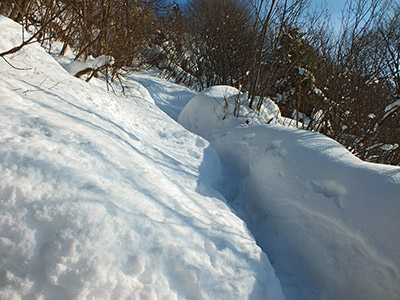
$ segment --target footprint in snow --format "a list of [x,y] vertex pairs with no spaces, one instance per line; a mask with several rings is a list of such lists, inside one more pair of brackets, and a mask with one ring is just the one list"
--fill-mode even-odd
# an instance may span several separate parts
[[332,199],[335,205],[341,210],[343,209],[341,201],[341,199],[346,193],[346,189],[340,184],[337,181],[333,180],[314,180],[316,181],[312,181],[313,188],[316,193],[318,193],[322,194],[327,198]]
[[192,157],[196,159],[200,159],[201,158],[200,154],[195,151],[191,149],[189,149],[188,152],[188,154]]
[[265,152],[273,151],[275,153],[282,157],[288,156],[286,155],[288,154],[287,150],[281,147],[282,140],[272,140],[267,146],[265,150]]
[[206,145],[205,141],[201,138],[197,138],[196,141],[195,146],[196,144],[196,146],[201,148],[206,146]]
[[18,131],[18,133],[21,137],[28,138],[32,137],[33,136],[35,131],[40,133],[46,136],[47,137],[52,137],[52,133],[49,128],[49,127],[45,121],[40,119],[39,117],[33,117],[35,118],[31,118],[24,120],[26,121],[21,124],[22,129]]

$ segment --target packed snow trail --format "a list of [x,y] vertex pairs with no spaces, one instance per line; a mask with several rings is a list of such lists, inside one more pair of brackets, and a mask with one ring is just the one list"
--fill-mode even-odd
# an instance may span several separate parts
[[[127,97],[118,97],[105,90],[104,82],[94,80],[89,84],[70,75],[36,43],[6,58],[15,68],[0,59],[0,299],[273,299],[283,299],[282,290],[267,257],[256,244],[243,221],[234,214],[223,198],[214,188],[221,179],[221,165],[217,154],[204,139],[191,133],[175,122],[158,108],[145,88],[136,82],[127,81]],[[9,49],[21,42],[21,27],[0,15],[0,52]]]
[[132,74],[129,78],[141,84],[146,89],[156,105],[175,121],[177,121],[179,114],[185,106],[197,93],[192,90],[176,84],[167,81],[163,79],[158,78],[156,72],[148,71],[144,72]]
[[247,223],[253,234],[270,259],[280,280],[286,299],[400,299],[400,167],[389,166],[362,162],[335,141],[316,133],[275,125],[259,125],[247,126],[244,118],[235,119],[232,115],[235,100],[239,91],[231,87],[222,86],[207,89],[192,99],[179,115],[178,121],[188,129],[209,140],[218,153],[221,160],[225,165],[225,186],[220,190]]
[[[0,298],[85,299],[89,298],[114,299],[283,299],[280,285],[268,260],[272,261],[288,299],[399,299],[399,221],[400,168],[363,163],[335,142],[317,134],[276,126],[245,126],[245,119],[228,118],[222,99],[237,93],[232,87],[212,88],[185,104],[195,93],[166,82],[145,74],[135,75],[137,82],[126,81],[127,98],[117,97],[104,90],[104,83],[95,80],[89,85],[69,75],[35,44],[8,58],[14,66],[27,70],[19,71],[0,61],[0,202]],[[0,16],[0,51],[19,44],[20,26]],[[235,216],[215,187],[224,194],[239,215],[245,219],[268,256],[260,251],[242,221]],[[217,154],[207,141],[188,132],[165,115],[154,104],[187,127],[211,140],[225,166],[222,170]]]

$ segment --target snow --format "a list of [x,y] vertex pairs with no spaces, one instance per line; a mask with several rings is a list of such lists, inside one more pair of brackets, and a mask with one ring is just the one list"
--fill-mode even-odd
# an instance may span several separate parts
[[385,114],[383,118],[384,119],[391,113],[396,109],[399,107],[400,107],[400,100],[398,100],[394,102],[385,107]]
[[287,299],[398,299],[400,293],[400,223],[398,218],[400,211],[400,168],[362,162],[335,141],[316,133],[275,125],[262,125],[246,126],[244,118],[220,118],[217,112],[219,108],[218,99],[202,96],[193,98],[180,114],[178,120],[186,128],[206,138],[216,150],[225,166],[225,184],[220,190],[226,197],[230,204],[245,220],[260,245],[267,254],[280,280]]
[[[6,58],[19,71],[0,59],[0,202],[0,299],[283,299],[281,286],[267,257],[258,246],[244,223],[227,204],[222,195],[215,190],[222,180],[222,168],[218,155],[206,140],[189,132],[159,109],[150,95],[140,83],[130,80],[126,80],[127,92],[125,98],[106,91],[105,84],[94,78],[89,84],[70,75],[37,44],[33,44]],[[20,43],[20,26],[0,15],[0,52]],[[169,92],[177,94],[188,90],[166,84]]]
[[[119,96],[107,91],[104,82],[94,77],[89,83],[74,77],[35,43],[6,58],[15,68],[0,59],[0,295],[1,299],[297,299],[398,299],[400,292],[400,168],[362,162],[333,140],[318,134],[278,125],[293,121],[281,117],[278,107],[271,101],[263,107],[259,122],[255,113],[241,107],[240,118],[233,118],[234,104],[243,97],[238,90],[227,86],[216,86],[199,93],[155,77],[154,72],[142,72],[130,75],[122,81],[124,94]],[[21,27],[0,15],[0,52],[21,42]],[[57,58],[66,66],[67,58]]]
[[400,100],[398,100],[394,102],[389,105],[385,108],[385,112],[391,111],[392,110],[396,107],[400,106]]
[[95,70],[104,66],[111,65],[114,63],[114,58],[110,56],[102,55],[96,58],[89,56],[85,62],[77,60],[76,60],[64,65],[64,67],[71,75],[75,75],[84,70],[89,69]]
[[[187,114],[183,113],[179,115],[179,122],[192,131],[202,136],[206,136],[207,132],[222,129],[217,124],[229,126],[230,124],[228,120],[235,122],[237,120],[233,116],[234,105],[229,105],[229,111],[225,104],[228,101],[233,103],[235,97],[241,92],[233,87],[223,86],[216,86],[205,90],[197,95],[185,106],[184,111],[191,111]],[[219,121],[226,119],[225,123]]]
[[189,89],[181,86],[177,87],[177,85],[166,81],[162,79],[157,78],[158,73],[151,71],[143,71],[139,73],[132,74],[128,77],[138,83],[146,92],[150,97],[151,101],[159,107],[172,118],[175,120],[177,120],[179,114],[192,97],[193,98],[197,93]]

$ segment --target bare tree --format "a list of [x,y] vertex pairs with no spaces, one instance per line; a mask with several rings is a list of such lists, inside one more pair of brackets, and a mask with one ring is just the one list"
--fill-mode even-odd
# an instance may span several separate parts
[[196,42],[196,46],[198,50],[196,66],[206,87],[217,84],[228,84],[239,87],[245,76],[249,65],[249,58],[253,50],[253,46],[255,37],[255,32],[253,26],[253,17],[250,9],[245,1],[237,0],[194,0],[189,1],[187,13],[189,27],[197,38]]
[[[20,50],[25,46],[29,44],[34,43],[41,39],[44,35],[44,33],[51,25],[53,23],[70,7],[71,3],[66,4],[61,6],[44,6],[44,14],[45,18],[40,19],[41,24],[36,29],[30,37],[26,39],[25,38],[22,31],[22,35],[23,35],[21,44],[10,49],[0,53],[0,57],[5,57],[5,56],[16,52]],[[26,10],[29,7],[38,7],[41,3],[36,1],[33,5],[31,1],[28,1],[31,6],[22,6],[22,4],[14,3],[10,3],[10,8],[12,8],[10,16],[16,16],[17,19],[22,18],[22,17],[26,19],[32,14],[32,11]],[[18,14],[13,13],[15,7],[17,7]],[[29,27],[29,21],[26,26]]]
[[256,16],[256,21],[254,26],[258,31],[258,36],[253,59],[252,66],[249,72],[248,82],[249,100],[249,107],[253,108],[255,97],[259,95],[256,107],[259,111],[266,95],[277,79],[275,75],[279,70],[279,60],[276,58],[277,54],[279,41],[283,32],[284,28],[297,27],[301,16],[308,4],[309,0],[295,0],[291,1],[285,0],[273,0],[269,1],[259,0],[250,0]]
[[356,155],[365,160],[379,162],[398,164],[398,158],[400,136],[397,124],[399,123],[399,115],[395,107],[388,114],[387,107],[396,100],[396,49],[394,41],[389,42],[394,23],[387,20],[393,20],[388,13],[393,12],[394,1],[375,0],[377,1],[355,0],[349,2],[344,12],[341,33],[335,48],[326,62],[317,72],[317,79],[324,90],[324,94],[329,101],[329,105],[324,111],[321,125],[318,130],[340,142]]

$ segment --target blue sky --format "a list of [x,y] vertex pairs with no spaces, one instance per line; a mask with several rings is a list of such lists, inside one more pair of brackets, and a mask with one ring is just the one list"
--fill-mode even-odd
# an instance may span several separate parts
[[[327,0],[325,1],[328,5],[328,6],[332,12],[332,17],[339,17],[341,16],[341,12],[344,7],[346,0]],[[312,5],[317,5],[323,2],[323,1],[319,0],[312,0]]]
[[[342,8],[344,7],[346,0],[311,0],[312,5],[318,5],[324,2],[326,2],[331,10],[332,10],[332,14],[338,17],[340,17]],[[186,0],[175,0],[177,3],[182,4],[186,3],[188,1]]]
[[[324,3],[327,3],[328,7],[330,10],[332,14],[332,23],[335,29],[335,30],[339,30],[341,21],[340,23],[342,9],[343,9],[347,0],[311,0],[311,5],[316,7]],[[189,0],[175,0],[175,2],[182,5],[188,1]]]

